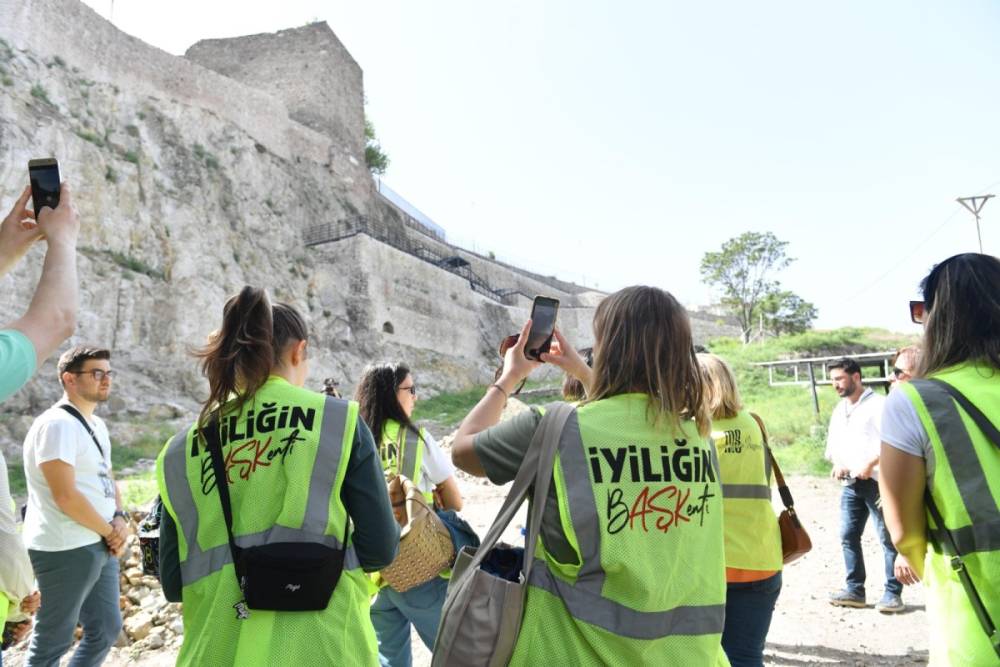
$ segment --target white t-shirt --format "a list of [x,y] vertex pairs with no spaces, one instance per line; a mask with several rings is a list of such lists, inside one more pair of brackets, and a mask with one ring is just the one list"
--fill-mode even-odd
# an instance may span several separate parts
[[[870,388],[866,388],[856,403],[852,404],[848,399],[842,399],[835,407],[831,416],[825,457],[837,467],[847,468],[853,477],[869,462],[879,456],[881,443],[881,429],[882,411],[886,398],[873,392]],[[871,479],[878,480],[878,465],[872,471]]]
[[438,485],[454,474],[455,468],[450,459],[442,450],[431,435],[422,429],[425,444],[422,459],[420,480],[417,486],[420,491],[424,493],[431,492]]
[[927,433],[909,396],[904,392],[893,388],[885,404],[882,420],[882,441],[904,452],[924,458],[927,478],[931,478],[935,465],[935,456]]
[[103,449],[103,457],[86,429],[74,416],[59,407],[61,401],[35,419],[24,440],[24,465],[28,491],[28,504],[23,533],[24,540],[28,549],[43,551],[65,551],[96,543],[101,540],[100,535],[69,518],[56,504],[39,464],[60,459],[74,467],[76,487],[104,519],[110,521],[116,509],[115,488],[111,475],[111,444],[106,426],[99,417],[93,416],[89,421]]

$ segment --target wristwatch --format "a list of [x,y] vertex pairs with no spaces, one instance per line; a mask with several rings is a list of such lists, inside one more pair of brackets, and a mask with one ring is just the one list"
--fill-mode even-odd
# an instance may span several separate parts
[[121,510],[116,510],[113,515],[112,521],[115,518],[121,518],[127,522],[128,518],[126,514]]

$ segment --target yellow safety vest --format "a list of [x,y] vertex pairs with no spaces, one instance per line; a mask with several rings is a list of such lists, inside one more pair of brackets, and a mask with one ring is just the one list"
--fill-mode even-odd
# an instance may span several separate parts
[[[177,524],[182,581],[184,637],[177,664],[194,666],[295,665],[331,664],[368,666],[377,664],[377,645],[370,617],[366,582],[353,547],[346,549],[344,570],[327,608],[323,611],[281,612],[251,610],[249,619],[239,620],[233,606],[243,598],[234,573],[227,533],[209,453],[193,425],[170,439],[158,458],[157,475],[162,502]],[[358,404],[297,388],[273,375],[239,412],[222,416],[219,432],[229,478],[235,541],[240,548],[277,542],[320,542],[339,550],[349,518],[340,497],[358,418]]]
[[[421,428],[417,434],[394,420],[387,420],[383,427],[381,440],[379,447],[380,457],[384,471],[391,473],[399,473],[411,480],[415,486],[418,486],[423,473],[422,464],[425,445],[425,431]],[[429,503],[433,503],[433,492],[423,492]]]
[[775,513],[771,504],[771,466],[760,427],[749,411],[743,410],[734,418],[713,420],[712,435],[718,456],[724,500],[726,567],[744,570],[779,572],[782,568],[782,553],[780,532]]
[[539,540],[537,559],[531,573],[523,622],[510,665],[729,665],[721,646],[726,594],[722,494],[713,442],[699,435],[693,421],[684,421],[679,429],[666,425],[654,428],[647,419],[647,395],[628,393],[578,407],[564,426],[552,476],[564,535],[577,557],[566,563],[557,561]]
[[[935,467],[927,487],[946,525],[938,527],[928,515],[928,523],[931,541],[926,560],[923,583],[927,592],[931,665],[1000,665],[1000,660],[976,617],[968,597],[952,564],[951,555],[943,551],[942,530],[950,531],[963,557],[964,565],[995,624],[1000,624],[1000,451],[944,389],[928,381],[916,380],[899,385],[910,399],[928,435],[934,453]],[[996,427],[1000,427],[1000,371],[984,365],[964,364],[935,373],[929,377],[949,383],[967,397]]]

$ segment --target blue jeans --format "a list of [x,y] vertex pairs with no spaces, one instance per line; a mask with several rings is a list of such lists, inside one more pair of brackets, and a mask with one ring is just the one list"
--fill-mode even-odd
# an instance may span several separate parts
[[34,630],[26,657],[25,667],[55,667],[72,644],[74,632],[78,621],[83,627],[83,638],[69,663],[69,667],[95,667],[101,664],[118,638],[122,625],[119,604],[119,564],[117,559],[111,556],[103,542],[69,550],[52,552],[29,550],[29,556],[33,566],[42,600],[35,621]]
[[886,579],[885,592],[900,596],[903,585],[894,577],[894,561],[897,554],[885,525],[882,514],[876,503],[879,498],[879,490],[877,480],[859,480],[843,488],[841,500],[841,538],[845,563],[847,572],[846,588],[851,594],[864,598],[865,592],[866,571],[861,544],[861,539],[869,514],[872,516],[876,531],[883,549],[885,575]]
[[410,632],[411,623],[426,646],[432,651],[447,591],[448,580],[436,577],[430,581],[400,594],[388,587],[383,587],[369,610],[378,642],[379,660],[381,667],[409,667],[412,663]]
[[724,628],[721,643],[732,667],[763,667],[763,655],[766,638],[772,618],[774,608],[782,586],[782,573],[778,572],[769,578],[753,582],[727,584],[727,592]]

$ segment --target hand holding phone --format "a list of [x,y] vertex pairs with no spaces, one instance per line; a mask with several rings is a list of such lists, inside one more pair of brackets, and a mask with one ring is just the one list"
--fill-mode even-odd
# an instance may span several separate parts
[[533,302],[531,317],[531,328],[528,335],[528,340],[524,348],[526,357],[533,361],[542,361],[539,355],[548,352],[551,344],[559,305],[559,300],[547,297],[536,296]]
[[29,173],[34,211],[36,215],[41,211],[43,207],[48,207],[54,210],[58,207],[60,199],[60,180],[58,164],[56,158],[29,160]]
[[8,271],[22,258],[35,241],[41,237],[41,232],[34,221],[34,213],[26,206],[31,194],[30,187],[26,187],[0,225],[0,277]]

